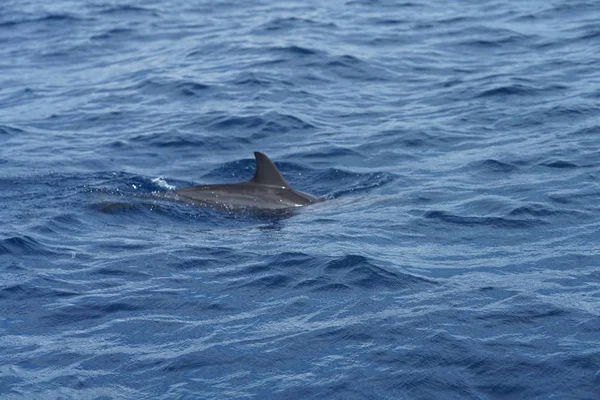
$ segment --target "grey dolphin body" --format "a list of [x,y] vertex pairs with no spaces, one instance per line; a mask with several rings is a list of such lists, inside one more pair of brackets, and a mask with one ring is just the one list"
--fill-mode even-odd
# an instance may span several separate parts
[[299,207],[320,201],[315,196],[292,189],[269,158],[263,153],[255,152],[256,164],[255,176],[250,181],[228,184],[217,184],[194,186],[173,191],[181,200],[204,206],[228,209],[241,209],[278,210]]

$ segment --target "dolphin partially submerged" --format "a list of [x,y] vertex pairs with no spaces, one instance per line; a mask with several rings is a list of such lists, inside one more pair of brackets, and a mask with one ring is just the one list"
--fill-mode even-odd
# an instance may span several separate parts
[[256,166],[254,177],[249,181],[227,184],[216,184],[193,186],[173,191],[179,200],[192,203],[197,205],[223,209],[274,210],[290,209],[318,202],[319,199],[309,194],[293,189],[268,157],[260,152],[255,152]]

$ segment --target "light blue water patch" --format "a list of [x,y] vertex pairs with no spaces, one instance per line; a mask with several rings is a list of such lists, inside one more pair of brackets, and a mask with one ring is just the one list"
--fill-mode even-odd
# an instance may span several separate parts
[[[92,399],[197,398],[596,399],[600,390],[600,79],[600,5],[593,1],[495,1],[413,2],[367,1],[293,2],[247,1],[59,2],[1,2],[0,13],[0,397]],[[253,150],[267,153],[293,187],[327,200],[286,215],[241,214],[195,207],[161,198],[168,191],[193,185],[245,181],[254,173]]]

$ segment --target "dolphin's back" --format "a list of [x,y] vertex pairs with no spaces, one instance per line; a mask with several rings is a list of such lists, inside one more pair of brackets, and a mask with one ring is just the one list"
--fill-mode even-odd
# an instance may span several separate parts
[[254,177],[250,181],[228,184],[217,184],[196,186],[180,189],[174,192],[184,200],[192,202],[199,205],[225,208],[230,209],[244,208],[261,209],[280,209],[297,207],[317,202],[317,198],[311,195],[296,190],[290,187],[279,171],[268,157],[262,153],[255,151],[256,169]]

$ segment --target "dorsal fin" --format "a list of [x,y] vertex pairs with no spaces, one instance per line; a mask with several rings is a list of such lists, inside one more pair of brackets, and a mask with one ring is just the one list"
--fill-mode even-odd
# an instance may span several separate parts
[[258,152],[254,152],[256,160],[256,169],[255,174],[251,181],[252,182],[260,184],[271,185],[283,187],[289,187],[289,185],[278,170],[273,163],[265,154]]

